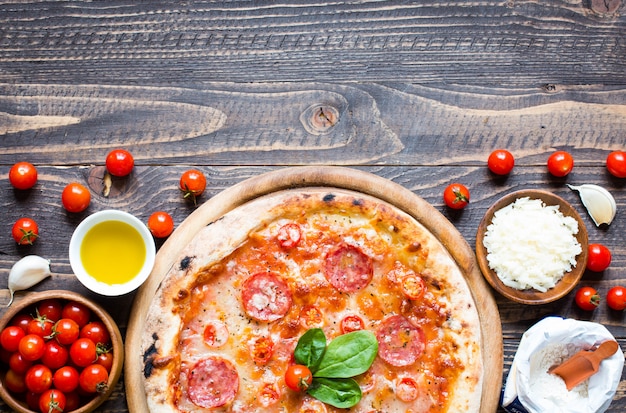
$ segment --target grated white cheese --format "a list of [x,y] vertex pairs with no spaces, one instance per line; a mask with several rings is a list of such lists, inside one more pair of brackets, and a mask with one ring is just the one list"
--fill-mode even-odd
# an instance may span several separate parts
[[488,252],[487,259],[490,267],[505,285],[520,290],[532,288],[544,292],[555,286],[560,279],[576,265],[576,256],[583,251],[575,236],[578,232],[578,222],[573,218],[562,214],[557,206],[546,206],[541,200],[524,197],[496,211],[483,239],[483,243]]

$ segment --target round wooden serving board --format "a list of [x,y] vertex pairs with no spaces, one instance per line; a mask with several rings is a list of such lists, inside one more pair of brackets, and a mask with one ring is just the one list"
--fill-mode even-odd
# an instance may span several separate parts
[[480,412],[492,412],[497,410],[502,381],[503,351],[501,325],[498,310],[491,292],[480,271],[473,250],[458,231],[446,218],[427,202],[404,187],[378,176],[348,168],[315,166],[283,169],[258,176],[239,183],[203,203],[180,225],[159,250],[154,268],[150,276],[137,293],[130,317],[126,338],[126,355],[124,377],[129,410],[133,413],[143,413],[148,411],[143,387],[143,362],[141,352],[141,338],[148,309],[161,281],[178,257],[181,251],[201,228],[216,220],[231,210],[253,199],[277,191],[305,187],[331,187],[347,189],[370,195],[394,205],[412,216],[432,232],[448,250],[466,277],[479,313],[482,333],[482,353],[485,376]]

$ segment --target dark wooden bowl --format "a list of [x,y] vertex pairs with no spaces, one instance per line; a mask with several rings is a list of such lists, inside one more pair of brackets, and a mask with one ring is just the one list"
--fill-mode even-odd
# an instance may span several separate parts
[[[77,409],[71,411],[74,413],[85,413],[92,412],[106,400],[112,393],[120,377],[122,370],[124,358],[124,348],[122,336],[116,324],[109,314],[97,304],[77,293],[63,290],[50,290],[48,291],[36,292],[28,294],[25,298],[11,306],[0,320],[0,331],[9,324],[12,318],[26,309],[45,299],[59,299],[63,301],[74,301],[83,304],[91,310],[94,318],[100,319],[104,324],[110,334],[112,344],[113,358],[113,364],[109,375],[108,386],[106,391],[97,395]],[[24,402],[19,400],[10,392],[4,387],[4,373],[2,373],[2,379],[0,382],[0,396],[7,405],[15,411],[19,413],[38,413],[29,409]]]
[[[588,253],[588,234],[585,226],[578,213],[568,202],[551,192],[540,190],[520,190],[509,194],[501,198],[489,208],[478,227],[476,239],[476,255],[479,266],[488,283],[498,292],[508,298],[519,303],[535,305],[548,303],[559,299],[568,294],[578,283],[585,271]],[[485,232],[492,219],[495,212],[523,197],[528,197],[532,199],[540,199],[547,205],[558,205],[560,211],[563,215],[573,217],[578,223],[579,231],[576,237],[583,251],[576,257],[576,266],[569,272],[564,274],[563,278],[552,288],[545,292],[532,289],[519,290],[505,285],[494,271],[489,267],[487,259],[487,251],[483,243]]]

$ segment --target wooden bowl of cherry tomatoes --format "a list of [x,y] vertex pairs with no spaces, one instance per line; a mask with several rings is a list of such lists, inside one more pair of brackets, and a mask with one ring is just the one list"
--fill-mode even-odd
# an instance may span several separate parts
[[124,356],[122,336],[116,324],[108,313],[97,304],[74,292],[61,290],[32,293],[19,302],[12,305],[0,320],[0,396],[9,407],[20,413],[54,412],[58,411],[81,413],[92,412],[111,395],[121,375]]

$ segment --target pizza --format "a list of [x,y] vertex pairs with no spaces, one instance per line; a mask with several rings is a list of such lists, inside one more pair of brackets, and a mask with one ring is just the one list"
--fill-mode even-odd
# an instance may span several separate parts
[[[472,294],[460,268],[440,241],[413,217],[390,204],[369,195],[342,189],[319,187],[280,191],[248,201],[198,231],[165,275],[151,302],[141,339],[145,395],[150,412],[386,412],[479,412],[483,386],[483,369],[479,315]],[[310,331],[322,332],[329,342],[355,331],[371,332],[378,346],[370,368],[350,379],[357,383],[358,401],[349,408],[339,408],[308,391],[295,392],[285,385],[285,371],[296,362],[293,354],[302,337]],[[352,344],[344,340],[342,348],[350,348]]]

